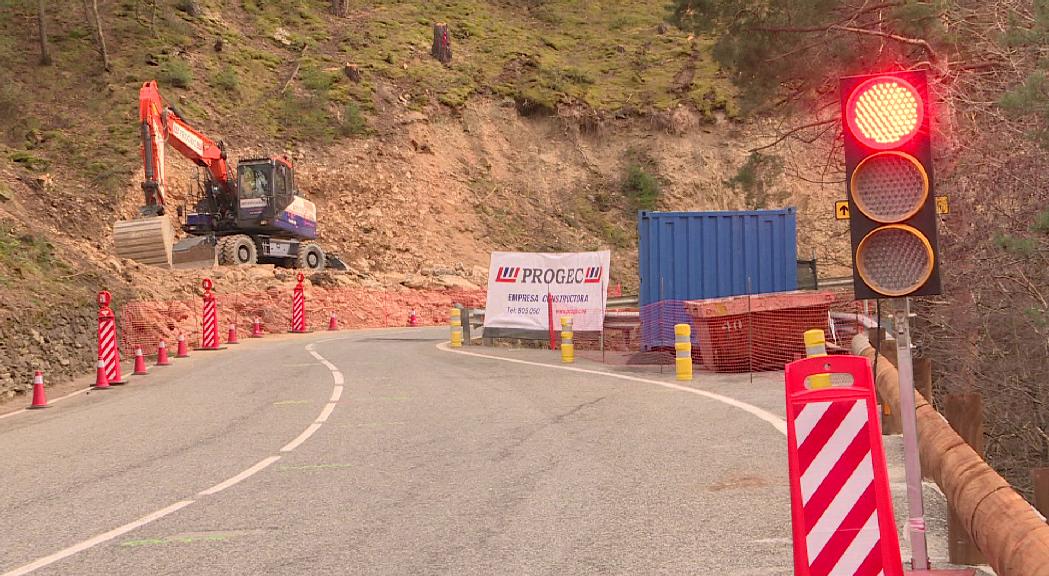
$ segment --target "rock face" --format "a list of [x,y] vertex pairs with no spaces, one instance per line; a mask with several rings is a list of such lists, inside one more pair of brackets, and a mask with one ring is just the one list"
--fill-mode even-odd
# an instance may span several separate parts
[[97,310],[89,305],[84,307],[56,308],[45,313],[28,314],[26,318],[14,319],[0,324],[0,402],[28,392],[32,389],[34,370],[42,370],[48,382],[64,381],[90,371],[94,364],[96,355]]

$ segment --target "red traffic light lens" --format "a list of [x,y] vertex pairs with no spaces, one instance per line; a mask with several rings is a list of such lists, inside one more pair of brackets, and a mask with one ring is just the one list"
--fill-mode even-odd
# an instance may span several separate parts
[[911,138],[917,132],[923,121],[923,103],[917,90],[909,83],[899,78],[891,76],[880,76],[866,81],[858,86],[849,97],[846,108],[847,126],[853,136],[867,146],[876,149],[888,149],[902,144]]

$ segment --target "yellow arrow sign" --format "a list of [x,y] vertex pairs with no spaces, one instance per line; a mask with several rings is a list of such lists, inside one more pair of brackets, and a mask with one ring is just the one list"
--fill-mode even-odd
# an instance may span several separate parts
[[936,202],[936,208],[937,214],[945,215],[950,213],[949,206],[949,201],[947,196],[936,196],[935,200]]
[[848,201],[844,200],[842,201],[836,201],[834,208],[835,218],[838,220],[849,220],[850,216],[849,207]]

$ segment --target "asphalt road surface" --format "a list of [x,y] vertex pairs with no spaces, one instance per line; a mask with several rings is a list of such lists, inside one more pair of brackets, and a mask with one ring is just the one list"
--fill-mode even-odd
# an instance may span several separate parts
[[[199,352],[118,389],[77,394],[46,409],[0,417],[0,575],[372,574],[525,575],[607,574],[786,575],[792,574],[785,440],[776,423],[782,415],[782,382],[775,379],[699,378],[693,387],[749,403],[732,407],[725,399],[674,388],[670,375],[640,374],[633,380],[458,354],[438,349],[443,328],[312,334],[248,341],[222,352]],[[556,364],[552,352],[472,350]]]

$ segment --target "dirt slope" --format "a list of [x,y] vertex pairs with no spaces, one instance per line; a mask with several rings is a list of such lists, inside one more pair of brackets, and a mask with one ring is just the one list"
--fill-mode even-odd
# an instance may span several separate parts
[[[54,65],[38,65],[35,2],[0,0],[0,88],[0,294],[4,301],[0,329],[0,395],[23,388],[33,366],[42,366],[58,378],[91,368],[90,331],[95,291],[107,286],[120,302],[133,298],[167,299],[194,293],[203,272],[169,272],[115,259],[110,230],[114,219],[134,216],[141,201],[136,92],[143,81],[156,77],[167,100],[210,137],[227,141],[232,158],[284,152],[296,163],[300,188],[319,205],[321,241],[350,263],[352,283],[395,288],[483,285],[490,250],[613,250],[612,280],[628,290],[636,286],[636,210],[758,208],[753,200],[727,183],[746,161],[757,130],[733,120],[732,89],[709,57],[709,41],[663,26],[663,1],[615,2],[525,1],[359,2],[346,19],[329,16],[326,1],[158,0],[155,15],[147,2],[98,2],[112,67],[103,72],[91,30],[79,5],[49,6],[46,17]],[[444,68],[428,55],[434,21],[447,21],[453,32],[454,63]],[[171,202],[182,202],[195,173],[189,163],[169,153]],[[239,287],[274,282],[274,273],[229,277]],[[796,190],[786,190],[766,207],[788,204]],[[343,73],[345,64],[354,64],[362,75],[358,83]],[[60,347],[67,364],[51,356]],[[35,336],[22,326],[38,325]]]

